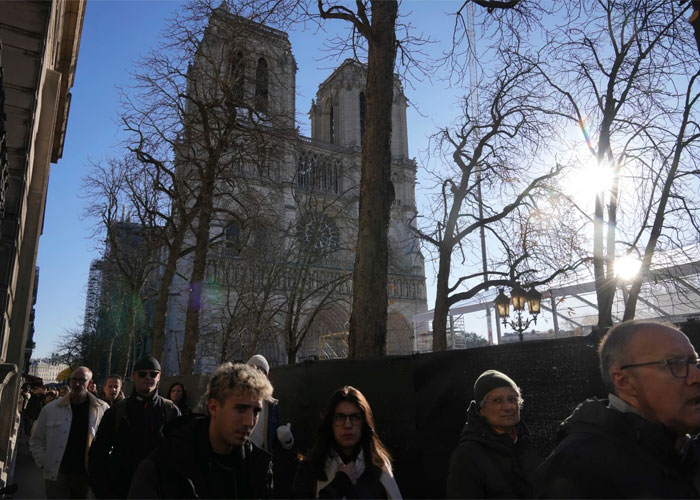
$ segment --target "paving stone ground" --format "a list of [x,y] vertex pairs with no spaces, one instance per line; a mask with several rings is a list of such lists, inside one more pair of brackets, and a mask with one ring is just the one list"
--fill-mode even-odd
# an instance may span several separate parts
[[19,488],[12,497],[14,499],[46,499],[42,473],[33,460],[29,448],[27,437],[23,436],[18,439],[18,446],[14,477],[13,482],[17,483]]

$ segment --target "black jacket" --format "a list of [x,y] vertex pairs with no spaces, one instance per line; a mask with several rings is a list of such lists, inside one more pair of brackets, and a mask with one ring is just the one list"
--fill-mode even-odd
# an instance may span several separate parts
[[532,498],[534,494],[533,481],[535,472],[540,460],[531,444],[527,428],[522,421],[517,425],[518,439],[514,442],[510,435],[496,433],[478,411],[477,403],[472,401],[467,412],[467,421],[461,433],[459,442],[450,459],[446,489],[446,498]]
[[[350,499],[376,499],[387,498],[386,491],[380,481],[381,470],[372,464],[366,463],[364,472],[357,480],[354,486],[348,475],[342,472],[338,471],[332,481],[320,490],[318,498],[335,499],[345,498]],[[307,461],[301,461],[295,475],[292,490],[292,498],[316,498],[316,491],[318,478],[311,463]]]
[[210,420],[208,416],[197,414],[191,414],[174,420],[163,427],[164,439],[157,449],[142,461],[133,478],[128,498],[270,498],[272,484],[272,467],[270,455],[247,440],[243,447],[232,452],[225,467],[221,466],[211,448],[208,433]]
[[661,424],[651,422],[633,413],[624,413],[608,407],[605,400],[590,399],[581,404],[561,425],[557,437],[558,445],[538,470],[540,486],[539,496],[545,498],[698,498],[698,493],[691,482],[698,462],[696,441],[687,438],[683,452],[676,451],[675,434]]
[[131,479],[138,465],[159,443],[161,438],[160,429],[164,423],[178,416],[179,412],[172,402],[156,394],[152,397],[145,399],[133,393],[129,398],[117,401],[105,412],[89,451],[88,468],[91,486],[97,498],[126,498]]

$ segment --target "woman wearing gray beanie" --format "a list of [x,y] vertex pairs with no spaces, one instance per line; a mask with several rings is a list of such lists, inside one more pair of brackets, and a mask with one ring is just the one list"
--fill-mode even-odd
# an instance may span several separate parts
[[519,388],[511,378],[497,370],[487,370],[480,375],[474,385],[474,399],[467,410],[467,421],[460,436],[459,443],[450,460],[446,491],[447,498],[532,498],[534,494],[533,487],[533,477],[540,460],[531,444],[527,428],[520,419],[520,411],[523,401]]

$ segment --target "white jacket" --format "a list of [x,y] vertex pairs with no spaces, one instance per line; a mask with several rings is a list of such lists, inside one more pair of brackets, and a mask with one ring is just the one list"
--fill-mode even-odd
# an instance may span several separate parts
[[[59,469],[68,440],[72,418],[72,413],[69,394],[48,404],[42,409],[29,442],[31,452],[36,463],[42,470],[45,479],[57,480]],[[87,445],[85,456],[87,459],[87,452],[94,438],[99,424],[109,405],[88,392],[90,404],[88,419],[89,423]]]

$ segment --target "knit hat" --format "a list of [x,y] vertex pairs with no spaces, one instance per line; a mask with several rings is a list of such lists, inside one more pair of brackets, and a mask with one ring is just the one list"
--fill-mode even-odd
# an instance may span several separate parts
[[269,368],[270,370],[269,364],[265,357],[259,354],[255,354],[246,363],[251,366],[257,367],[263,370],[266,375],[269,374]]
[[514,390],[520,396],[520,389],[512,379],[503,373],[496,370],[487,370],[478,377],[474,385],[474,398],[476,402],[480,404],[488,393],[494,389],[502,387],[508,387]]
[[133,367],[133,371],[146,370],[154,370],[161,371],[161,366],[159,362],[154,357],[150,356],[145,356],[136,361]]

